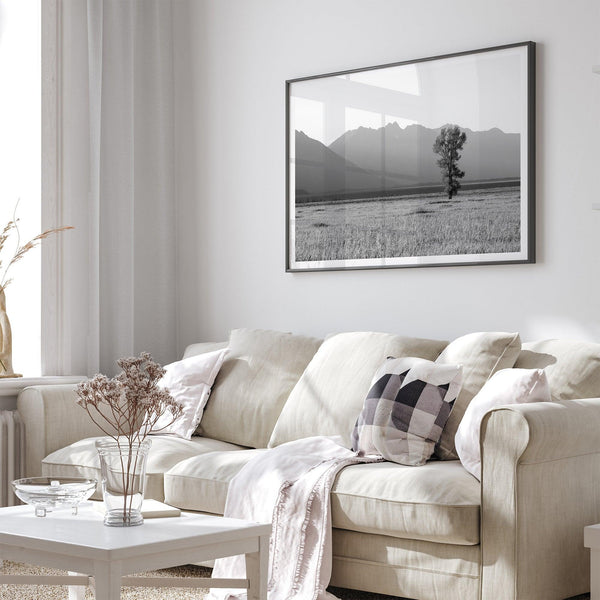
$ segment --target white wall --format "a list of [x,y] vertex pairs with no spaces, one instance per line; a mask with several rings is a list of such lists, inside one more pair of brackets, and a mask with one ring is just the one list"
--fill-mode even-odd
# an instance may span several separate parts
[[[590,208],[600,197],[598,140],[600,136],[600,75],[591,74],[591,65],[600,63],[600,4],[595,0],[427,0],[191,0],[174,4],[178,45],[176,55],[178,246],[178,348],[197,340],[224,339],[233,327],[272,328],[322,336],[333,331],[370,329],[449,339],[472,330],[519,330],[524,339],[565,336],[600,340],[600,212]],[[537,264],[303,273],[285,274],[285,80],[293,78],[529,40],[537,41]]]

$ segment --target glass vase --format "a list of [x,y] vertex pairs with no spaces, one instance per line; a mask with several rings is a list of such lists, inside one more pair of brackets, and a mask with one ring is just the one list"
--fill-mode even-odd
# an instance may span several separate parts
[[143,521],[141,510],[145,492],[147,459],[151,441],[147,439],[141,442],[130,443],[126,438],[119,438],[118,442],[110,438],[105,438],[96,441],[96,447],[98,451],[100,460],[102,493],[105,509],[104,524],[108,526],[122,527],[142,525]]

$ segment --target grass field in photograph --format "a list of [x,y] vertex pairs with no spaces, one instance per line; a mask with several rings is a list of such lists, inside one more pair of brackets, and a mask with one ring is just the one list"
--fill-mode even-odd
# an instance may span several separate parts
[[295,225],[296,245],[296,261],[313,261],[476,254],[520,252],[520,186],[482,189],[463,190],[451,200],[439,193],[435,193],[316,204],[297,204]]

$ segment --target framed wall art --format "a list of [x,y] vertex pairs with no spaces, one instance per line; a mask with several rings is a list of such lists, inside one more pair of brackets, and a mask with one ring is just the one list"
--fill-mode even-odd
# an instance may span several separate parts
[[293,271],[535,262],[535,43],[526,42],[503,46],[297,79],[287,81],[287,250],[286,271]]

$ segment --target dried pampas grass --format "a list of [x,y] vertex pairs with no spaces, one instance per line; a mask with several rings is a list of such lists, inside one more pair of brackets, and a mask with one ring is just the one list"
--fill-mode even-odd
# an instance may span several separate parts
[[[19,220],[16,216],[18,201],[13,214],[13,218],[7,223],[0,234],[0,292],[5,290],[8,285],[12,282],[12,279],[8,279],[8,273],[11,267],[20,260],[31,250],[40,244],[41,241],[54,234],[70,229],[75,229],[71,226],[64,226],[48,229],[37,235],[26,243],[21,244],[19,230],[18,226]],[[2,253],[6,244],[14,231],[17,237],[16,247],[12,256],[4,268],[3,266]]]

